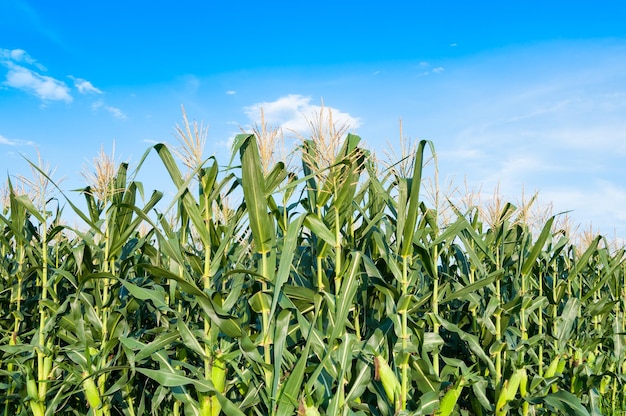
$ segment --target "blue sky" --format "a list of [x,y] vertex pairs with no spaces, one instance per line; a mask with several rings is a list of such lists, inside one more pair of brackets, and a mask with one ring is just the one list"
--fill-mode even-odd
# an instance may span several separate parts
[[[405,137],[432,140],[438,152],[441,181],[482,190],[486,199],[498,184],[505,198],[517,201],[522,193],[538,192],[543,203],[553,202],[555,212],[570,210],[574,221],[592,225],[607,235],[626,236],[626,24],[626,6],[619,2],[468,2],[291,2],[185,2],[171,3],[109,1],[104,3],[69,1],[61,4],[47,1],[0,0],[0,165],[3,175],[29,172],[21,154],[35,159],[37,149],[64,180],[63,189],[75,189],[84,185],[80,172],[104,145],[108,151],[115,140],[116,156],[133,164],[153,142],[175,142],[174,126],[181,121],[181,103],[190,118],[209,125],[207,152],[226,164],[229,156],[228,143],[236,133],[258,121],[261,106],[269,123],[299,130],[323,100],[339,119],[347,120],[372,150],[381,155],[389,144],[398,148],[398,120],[402,118]],[[146,188],[162,187],[166,179],[155,158],[144,169]]]

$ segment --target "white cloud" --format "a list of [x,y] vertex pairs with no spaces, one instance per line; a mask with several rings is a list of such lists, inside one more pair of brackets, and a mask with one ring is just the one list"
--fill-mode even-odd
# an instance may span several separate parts
[[84,79],[71,76],[68,77],[74,81],[74,86],[78,89],[79,93],[84,94],[89,94],[87,93],[96,94],[102,94],[102,91],[94,86],[92,83]]
[[544,57],[539,64],[508,56],[469,68],[475,72],[445,85],[455,94],[440,98],[440,102],[454,102],[446,107],[445,119],[433,116],[431,122],[439,122],[439,127],[428,137],[454,140],[437,147],[440,152],[441,171],[467,175],[470,187],[484,186],[488,191],[499,184],[505,199],[514,201],[524,187],[538,190],[541,201],[553,201],[554,213],[571,210],[571,221],[589,226],[590,221],[603,234],[612,235],[615,228],[621,236],[626,235],[626,189],[619,181],[626,172],[623,161],[626,154],[626,80],[623,76],[626,60],[613,58],[609,60],[598,59],[586,61],[579,66],[567,64],[551,67],[552,57]]
[[60,101],[71,102],[72,100],[69,89],[65,83],[51,77],[42,75],[22,66],[11,63],[6,64],[9,69],[4,84],[10,87],[22,90],[36,96],[45,101]]
[[605,235],[611,237],[614,231],[623,236],[626,231],[626,212],[623,208],[626,204],[626,189],[622,186],[602,179],[594,181],[593,185],[584,189],[571,186],[555,189],[550,189],[540,193],[540,196],[553,202],[554,212],[559,212],[563,210],[573,210],[572,215],[584,228],[592,225]]
[[[309,125],[307,120],[312,120],[314,117],[323,107],[311,104],[311,98],[296,94],[290,94],[274,101],[257,103],[250,106],[244,107],[244,111],[249,118],[253,123],[259,123],[261,108],[263,111],[265,120],[269,125],[278,127],[284,130],[299,133],[304,133],[309,130]],[[332,112],[333,121],[339,125],[346,124],[353,129],[358,128],[361,124],[360,119],[349,114],[332,107],[324,106],[324,110]]]
[[[24,91],[36,96],[42,100],[47,101],[60,101],[71,102],[73,99],[70,92],[70,88],[64,82],[41,73],[46,71],[46,68],[29,55],[25,50],[19,49],[7,50],[9,49],[0,49],[0,63],[8,69],[4,85]],[[102,94],[101,90],[97,88],[90,82],[84,79],[75,77],[70,75],[69,78],[73,80],[75,87],[80,94]],[[27,68],[34,65],[35,69]],[[120,117],[121,112],[118,112],[117,117]],[[112,107],[109,111],[116,110]]]
[[420,61],[416,67],[420,72],[416,75],[420,76],[424,76],[428,75],[432,73],[440,73],[444,71],[444,69],[442,66],[438,66],[434,68],[430,69],[432,65],[428,62],[424,61],[421,62]]
[[[71,102],[72,100],[68,86],[63,82],[47,75],[43,75],[37,71],[45,72],[46,68],[29,55],[25,50],[19,49],[7,50],[9,49],[0,49],[0,63],[8,69],[3,85],[24,91],[33,95],[45,101],[60,101]],[[28,68],[25,65],[35,66],[36,70]]]
[[13,61],[11,62],[22,63],[32,65],[36,67],[41,71],[45,71],[47,70],[44,66],[40,64],[28,54],[25,50],[19,49],[10,50],[6,49],[0,49],[0,60],[7,62]]
[[0,144],[5,145],[15,145],[16,143],[8,139],[1,135],[0,136]]
[[237,134],[242,133],[240,132],[232,132],[227,139],[223,140],[218,140],[214,142],[215,146],[219,148],[231,149],[235,138]]
[[236,93],[237,92],[233,90],[230,90],[226,91],[226,94],[229,95],[235,95]]
[[110,106],[105,106],[104,109],[110,113],[115,117],[119,119],[126,119],[127,117],[122,111],[122,110],[116,107]]
[[104,103],[105,102],[101,100],[93,103],[91,107],[93,111],[98,111],[96,110],[102,109],[108,112],[116,118],[121,119],[126,119],[127,117],[123,112],[122,110],[116,107],[110,106]]
[[12,140],[0,135],[0,145],[16,146],[27,145],[33,145],[34,143],[30,141]]

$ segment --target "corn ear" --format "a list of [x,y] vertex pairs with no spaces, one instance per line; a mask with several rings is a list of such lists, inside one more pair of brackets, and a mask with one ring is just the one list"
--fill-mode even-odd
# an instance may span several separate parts
[[28,403],[30,403],[30,407],[32,412],[34,416],[44,416],[45,412],[44,407],[42,403],[34,400],[32,400]]
[[380,380],[387,396],[390,402],[394,402],[396,397],[398,397],[400,392],[400,383],[397,378],[395,372],[390,367],[386,360],[379,355],[375,355],[374,359],[375,369],[375,379]]
[[587,356],[587,361],[588,365],[592,366],[594,364],[596,357],[595,353],[592,351],[590,351]]
[[519,385],[519,389],[521,397],[525,397],[528,393],[528,388],[527,390],[528,382],[528,377],[527,372],[525,368],[519,370],[521,370],[521,380]]
[[545,378],[550,378],[555,376],[557,371],[557,368],[559,364],[560,358],[559,356],[556,356],[550,364],[544,375]]
[[36,381],[31,377],[28,377],[26,384],[27,390],[28,395],[31,400],[36,400],[37,402],[39,398],[38,395],[38,390]]
[[27,378],[26,385],[27,391],[29,398],[29,405],[34,416],[44,416],[45,412],[44,406],[39,397],[37,383],[35,379],[30,374]]
[[[215,396],[210,396],[207,394],[203,394],[200,398],[199,403],[200,401],[200,405],[199,416],[213,416],[214,412],[213,403],[216,398]],[[216,414],[218,415],[221,409],[219,407]]]
[[99,391],[92,377],[85,371],[83,374],[84,379],[83,382],[83,387],[86,397],[87,401],[91,408],[95,409],[99,409],[102,404]]
[[[213,361],[211,371],[212,382],[216,390],[221,393],[224,393],[226,382],[226,368],[225,364],[223,360],[220,356],[216,356]],[[217,397],[215,396],[211,396],[210,400],[211,416],[218,416],[221,411],[221,406]]]
[[304,399],[301,399],[299,405],[298,409],[297,416],[321,416],[316,406],[312,405],[310,406],[305,403]]
[[225,393],[224,392],[226,381],[226,368],[225,363],[221,357],[217,356],[213,361],[211,369],[212,381],[215,389],[221,393]]
[[441,400],[440,403],[439,409],[437,413],[438,416],[447,416],[451,415],[454,409],[462,391],[464,385],[461,377],[455,384],[455,385],[447,391]]
[[513,374],[510,379],[505,381],[503,388],[500,393],[496,406],[496,415],[506,415],[504,408],[508,402],[514,399],[518,391],[523,378],[526,374],[526,378],[527,377],[525,369],[518,369]]

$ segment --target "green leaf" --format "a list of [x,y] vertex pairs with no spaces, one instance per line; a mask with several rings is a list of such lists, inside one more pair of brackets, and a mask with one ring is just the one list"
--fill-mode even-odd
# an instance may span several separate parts
[[553,223],[554,223],[555,218],[553,215],[545,224],[539,237],[535,243],[529,255],[525,260],[521,270],[522,275],[528,275],[532,268],[537,258],[542,250],[547,239],[550,235]]
[[287,335],[291,318],[291,312],[287,310],[281,310],[275,323],[274,346],[274,365],[272,385],[272,408],[276,407],[276,400],[278,396],[279,381],[283,375],[281,370],[283,363],[283,357],[287,339]]
[[268,214],[268,206],[265,191],[266,188],[262,170],[261,163],[255,135],[238,135],[236,140],[241,140],[240,153],[242,168],[242,184],[245,203],[247,208],[250,226],[254,242],[254,248],[257,253],[265,254],[270,252],[273,247],[275,236],[275,230]]
[[589,416],[589,412],[583,406],[578,398],[569,392],[564,390],[560,390],[555,393],[552,393],[542,398],[542,402],[548,405],[554,409],[560,411],[564,414],[575,416]]
[[132,296],[143,301],[150,300],[157,308],[163,312],[167,311],[171,311],[165,300],[165,292],[160,286],[156,286],[162,290],[150,289],[140,287],[130,282],[124,280],[120,280],[121,284],[127,289]]
[[177,320],[176,325],[181,338],[185,346],[189,348],[195,352],[204,360],[208,359],[204,350],[196,337],[188,327],[184,320],[184,318],[181,314],[177,314]]
[[153,275],[175,281],[179,284],[184,291],[193,296],[195,300],[199,303],[211,321],[218,325],[221,330],[228,336],[233,337],[238,337],[242,335],[242,330],[235,317],[228,316],[217,311],[215,306],[210,298],[193,283],[188,281],[181,277],[159,267],[147,264],[141,264],[140,267]]
[[447,321],[440,316],[434,316],[445,329],[449,331],[457,334],[461,340],[466,341],[470,349],[482,362],[486,364],[491,372],[495,374],[495,367],[493,362],[489,358],[483,349],[477,336],[466,332],[461,329],[456,325],[452,323]]
[[406,212],[406,218],[403,229],[400,255],[405,258],[412,253],[413,237],[415,230],[419,209],[420,201],[419,197],[422,178],[422,173],[424,152],[426,144],[429,143],[432,151],[433,147],[432,143],[425,140],[421,140],[418,145],[417,151],[415,157],[415,162],[413,170],[413,176],[411,180],[410,190],[408,194],[408,208]]
[[556,323],[556,338],[557,338],[560,351],[564,351],[565,348],[573,333],[580,306],[580,302],[575,298],[570,298],[565,305],[561,314]]
[[296,250],[303,222],[305,218],[305,215],[301,215],[289,223],[283,243],[283,247],[280,257],[280,262],[274,283],[270,316],[274,316],[279,299],[282,293],[283,286],[287,281],[293,265],[292,264]]
[[212,383],[208,380],[197,380],[172,372],[165,371],[164,369],[156,370],[141,368],[136,368],[137,371],[151,378],[156,381],[161,385],[167,387],[179,387],[188,385],[192,385],[198,392],[210,392],[216,395],[224,412],[230,415],[241,416],[246,416],[243,412],[229,400],[213,387]]
[[328,245],[333,247],[337,245],[336,237],[334,233],[330,231],[326,225],[314,214],[308,214],[304,220],[304,226],[311,230],[314,234],[324,240]]
[[352,260],[347,269],[347,275],[343,275],[342,284],[337,297],[336,312],[334,326],[333,330],[329,338],[329,344],[333,345],[335,339],[345,332],[345,328],[347,324],[348,313],[353,306],[354,298],[358,288],[359,282],[360,269],[362,254],[358,252],[351,253]]
[[445,303],[457,299],[463,299],[467,294],[474,293],[486,286],[493,283],[504,275],[505,269],[500,269],[491,273],[484,278],[453,292],[452,292],[441,300],[441,303]]

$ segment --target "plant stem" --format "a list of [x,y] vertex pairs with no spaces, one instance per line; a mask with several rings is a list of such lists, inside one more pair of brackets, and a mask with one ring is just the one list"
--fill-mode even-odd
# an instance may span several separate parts
[[[409,375],[408,372],[409,366],[408,343],[409,336],[408,331],[408,312],[405,308],[400,311],[401,317],[402,350],[403,358],[400,364],[401,370],[401,386],[400,409],[405,411],[408,394],[408,379]],[[402,256],[402,271],[401,294],[403,296],[407,295],[409,287],[408,274],[408,264],[409,256]]]
[[341,247],[341,234],[339,220],[339,212],[336,206],[333,206],[333,210],[335,215],[335,236],[336,240],[335,251],[335,295],[338,296],[340,291],[342,278],[341,275],[342,258]]
[[[440,325],[437,319],[439,318],[439,278],[437,266],[436,262],[438,257],[438,247],[435,245],[433,248],[433,255],[432,259],[435,264],[433,264],[433,270],[435,275],[433,277],[432,311],[433,315],[435,318],[433,324],[433,332],[439,335]],[[433,367],[436,375],[438,378],[440,373],[439,364],[439,353],[436,349],[433,353]]]

